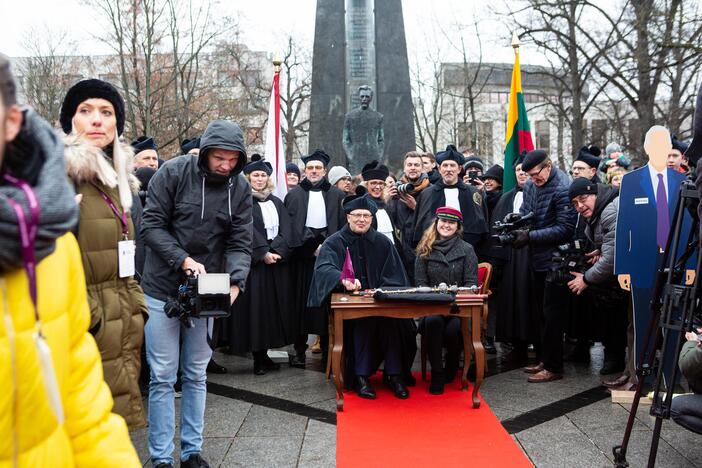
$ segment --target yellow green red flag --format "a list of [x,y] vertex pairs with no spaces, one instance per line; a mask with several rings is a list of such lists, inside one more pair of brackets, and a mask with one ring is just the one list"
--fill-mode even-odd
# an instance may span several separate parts
[[515,49],[515,59],[511,82],[507,123],[506,128],[506,143],[505,150],[503,190],[508,191],[516,186],[516,178],[513,164],[522,152],[528,152],[534,149],[522,90],[519,57],[518,49]]

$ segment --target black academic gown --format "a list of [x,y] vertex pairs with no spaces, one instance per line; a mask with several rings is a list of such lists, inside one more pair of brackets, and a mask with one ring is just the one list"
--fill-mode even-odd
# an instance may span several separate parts
[[[459,189],[458,199],[463,217],[463,239],[474,247],[478,253],[482,242],[488,235],[487,208],[484,196],[475,188],[459,181],[454,187]],[[417,200],[417,206],[415,212],[413,246],[417,245],[425,231],[432,223],[435,217],[435,212],[437,208],[445,206],[446,202],[444,191],[445,186],[442,180],[422,191]]]
[[[493,245],[491,251],[498,264],[502,264],[502,275],[496,283],[499,291],[496,295],[497,304],[496,336],[498,341],[505,341],[531,343],[539,343],[540,317],[533,312],[537,310],[532,289],[533,280],[529,262],[529,248],[514,249],[509,246],[503,247],[501,256],[494,253],[498,249]],[[513,189],[503,194],[492,213],[492,220],[503,220],[506,215],[513,212],[513,203],[518,189]]]
[[[294,307],[294,299],[295,295],[291,278],[290,260],[294,249],[298,243],[288,211],[282,201],[270,194],[264,201],[254,197],[252,210],[253,222],[253,243],[251,268],[246,283],[246,287],[232,307],[231,315],[227,320],[227,333],[229,340],[229,351],[233,353],[242,353],[250,351],[260,351],[284,346],[293,343],[299,333],[299,310]],[[276,237],[268,241],[260,203],[267,200],[272,201],[277,211],[279,220],[279,231]],[[263,260],[268,251],[279,255],[283,258],[275,264],[267,265]]]
[[[335,233],[347,222],[340,205],[345,197],[344,191],[332,186],[325,177],[320,183],[314,186],[306,179],[287,193],[285,200],[285,205],[289,212],[291,218],[294,232],[298,241],[298,247],[294,249],[291,267],[291,281],[295,292],[294,303],[296,314],[300,319],[298,327],[301,334],[307,334],[328,335],[328,319],[326,314],[312,313],[306,310],[306,303],[315,262],[314,253],[318,246],[322,244],[326,238]],[[327,229],[312,229],[305,226],[310,191],[322,191],[325,205]]]
[[[356,279],[360,281],[363,289],[396,286],[409,286],[409,280],[405,272],[399,255],[387,238],[372,228],[364,235],[354,234],[347,224],[338,232],[327,239],[322,246],[316,261],[307,306],[312,310],[319,310],[325,313],[329,310],[330,294],[335,291],[343,291],[340,279],[347,248],[351,258]],[[351,383],[355,374],[356,360],[361,359],[369,361],[375,369],[386,356],[368,354],[362,355],[353,348],[359,337],[355,335],[360,321],[373,321],[381,327],[383,337],[392,337],[396,354],[401,359],[402,373],[409,374],[416,350],[416,328],[414,320],[374,317],[367,319],[345,321],[344,336],[346,362],[345,381]]]

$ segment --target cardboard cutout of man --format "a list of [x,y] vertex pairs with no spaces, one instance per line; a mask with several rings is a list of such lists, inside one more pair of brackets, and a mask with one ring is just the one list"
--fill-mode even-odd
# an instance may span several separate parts
[[[621,185],[615,244],[615,271],[621,287],[632,292],[634,325],[634,355],[638,364],[644,349],[646,334],[651,317],[651,301],[657,273],[663,255],[678,199],[680,185],[685,179],[685,175],[666,167],[667,158],[672,149],[670,133],[664,126],[653,126],[647,131],[644,143],[644,149],[649,158],[648,164],[623,176]],[[687,212],[683,227],[683,232],[688,232],[691,221]],[[669,337],[669,342],[674,341],[675,337]]]

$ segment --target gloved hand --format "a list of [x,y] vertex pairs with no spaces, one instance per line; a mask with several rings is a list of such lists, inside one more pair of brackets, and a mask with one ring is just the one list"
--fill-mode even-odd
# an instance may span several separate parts
[[511,223],[521,218],[521,215],[518,213],[510,213],[506,215],[503,220],[503,223]]
[[514,248],[520,248],[528,245],[529,241],[529,235],[527,230],[515,230],[514,233],[514,240],[512,244]]

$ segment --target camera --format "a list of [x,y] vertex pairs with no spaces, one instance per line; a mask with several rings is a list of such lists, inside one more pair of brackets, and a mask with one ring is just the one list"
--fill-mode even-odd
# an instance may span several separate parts
[[185,281],[179,286],[176,298],[169,297],[164,306],[164,311],[169,318],[178,318],[188,329],[194,326],[192,319],[203,317],[221,318],[230,316],[230,277],[227,273],[204,274],[195,276],[191,269],[187,271]]
[[421,186],[423,181],[427,178],[426,174],[422,173],[415,183],[400,183],[396,184],[396,187],[398,194],[413,195],[418,186]]
[[575,278],[569,273],[573,271],[583,273],[589,268],[585,254],[585,249],[584,242],[580,240],[575,240],[565,244],[559,245],[553,255],[551,260],[554,265],[547,275],[547,280],[559,284],[566,284]]
[[512,244],[516,238],[515,231],[520,230],[528,230],[532,219],[534,215],[533,211],[523,216],[518,213],[511,213],[506,216],[503,221],[496,221],[491,228],[497,233],[491,236],[495,239],[500,246],[507,246]]

